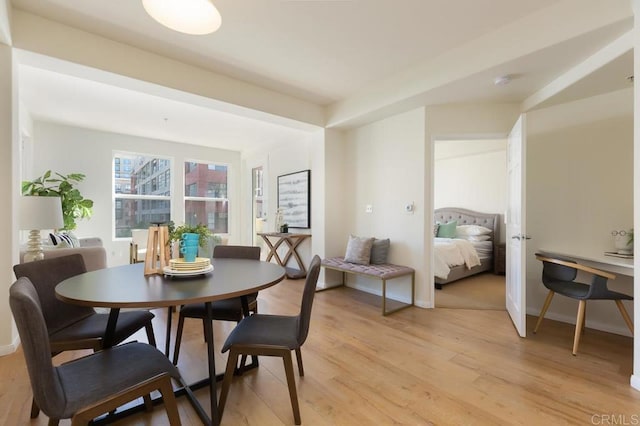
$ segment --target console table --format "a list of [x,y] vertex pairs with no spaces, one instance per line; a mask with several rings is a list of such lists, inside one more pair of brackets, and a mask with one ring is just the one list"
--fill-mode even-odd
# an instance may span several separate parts
[[[271,233],[256,233],[263,238],[269,249],[269,253],[266,258],[266,261],[270,261],[274,257],[279,265],[285,267],[287,277],[293,279],[305,278],[307,272],[303,262],[296,250],[300,243],[311,236],[310,234],[282,233],[273,232]],[[282,259],[276,250],[284,243],[286,243],[288,250]],[[288,260],[293,256],[296,261],[299,269],[287,267]]]

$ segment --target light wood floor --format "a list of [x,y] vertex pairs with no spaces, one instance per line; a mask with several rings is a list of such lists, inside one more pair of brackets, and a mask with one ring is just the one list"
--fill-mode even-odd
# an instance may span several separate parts
[[[617,415],[629,421],[640,414],[640,393],[628,386],[632,368],[632,339],[586,329],[577,358],[571,355],[573,326],[545,320],[537,336],[530,333],[535,318],[528,318],[530,338],[519,339],[504,311],[410,308],[386,317],[380,315],[378,298],[347,288],[316,293],[309,339],[302,348],[306,376],[300,379],[296,375],[303,425],[500,425],[519,424],[526,425],[599,424],[600,415]],[[276,359],[261,358],[261,366],[234,381],[222,425],[291,425],[293,418],[282,363]],[[0,357],[0,425],[46,425],[47,419],[42,413],[36,421],[28,420],[31,394],[22,353]],[[188,380],[204,376],[206,365],[201,323],[188,320],[179,367]],[[303,281],[287,281],[259,294],[260,312],[294,314],[298,308]],[[163,406],[158,406],[153,411],[119,421],[123,425],[167,425]],[[185,398],[179,398],[181,417],[184,425],[198,425],[199,421]],[[155,327],[159,346],[164,347],[164,311],[156,311]],[[217,349],[233,324],[215,323]],[[207,390],[199,390],[198,395],[207,407]],[[218,371],[223,371],[224,357],[216,356]]]
[[490,272],[485,272],[444,285],[441,290],[435,289],[435,307],[440,308],[484,309],[506,310],[505,291],[506,287],[504,275],[497,275]]

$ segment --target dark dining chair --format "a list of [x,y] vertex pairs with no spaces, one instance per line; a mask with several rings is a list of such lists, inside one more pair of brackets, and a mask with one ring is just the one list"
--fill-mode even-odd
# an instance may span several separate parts
[[[95,312],[93,308],[68,304],[57,299],[55,295],[55,286],[64,280],[87,271],[81,254],[71,255],[14,265],[13,269],[17,278],[27,277],[37,291],[48,333],[48,339],[50,343],[50,355],[54,356],[64,351],[84,349],[100,350],[103,346],[103,338],[107,325],[109,314]],[[117,321],[113,345],[120,343],[141,329],[145,328],[149,344],[156,346],[155,337],[151,322],[154,317],[152,313],[145,310],[137,311],[121,312]],[[39,410],[34,402],[31,414],[32,419],[38,416]]]
[[21,277],[10,288],[10,306],[20,337],[35,401],[40,408],[49,418],[49,426],[57,425],[60,419],[72,418],[72,426],[86,425],[97,416],[110,412],[127,402],[143,396],[147,410],[153,408],[149,393],[157,389],[161,392],[171,426],[181,424],[170,378],[182,381],[178,370],[159,350],[147,344],[134,342],[104,350],[54,367],[50,350],[49,334],[38,292],[28,278]]
[[[584,328],[586,304],[587,300],[614,300],[625,322],[633,335],[633,323],[621,300],[634,300],[631,296],[608,289],[607,283],[609,279],[616,279],[614,274],[579,264],[571,259],[537,253],[536,259],[542,261],[543,265],[542,283],[549,291],[533,332],[537,333],[546,312],[553,298],[556,293],[579,301],[572,354],[576,356],[582,332]],[[591,283],[587,284],[576,281],[578,270],[591,275]]]
[[[177,365],[184,325],[185,318],[193,318],[202,320],[203,324],[206,317],[205,303],[185,304],[180,309],[174,351],[173,361],[174,365]],[[221,300],[212,302],[212,308],[213,320],[240,322],[244,316],[242,309],[241,299],[237,297],[231,299]],[[213,258],[228,258],[239,259],[260,260],[260,247],[254,246],[218,245],[213,248]],[[248,306],[250,312],[257,313],[257,292],[247,296]],[[252,365],[257,367],[257,358],[252,356]]]
[[304,375],[301,348],[308,335],[312,308],[320,267],[320,259],[316,254],[311,262],[304,286],[300,312],[295,316],[256,314],[244,318],[229,335],[223,347],[222,352],[230,351],[220,396],[219,408],[220,418],[222,417],[228,394],[239,356],[253,355],[272,356],[282,357],[293,411],[295,424],[300,425],[301,421],[291,355],[291,351],[295,351],[300,378]]

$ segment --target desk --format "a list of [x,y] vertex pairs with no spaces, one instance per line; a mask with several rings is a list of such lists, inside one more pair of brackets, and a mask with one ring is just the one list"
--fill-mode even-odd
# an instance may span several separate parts
[[634,277],[634,260],[604,255],[604,249],[601,253],[585,250],[551,249],[541,248],[537,251],[549,255],[557,255],[573,259],[584,265],[614,273]]
[[205,383],[209,385],[211,408],[211,420],[206,414],[190,390],[196,386],[184,386],[184,390],[204,424],[219,424],[216,391],[216,379],[213,348],[213,335],[211,302],[234,297],[242,297],[244,311],[249,312],[245,296],[274,285],[284,279],[285,272],[283,267],[267,262],[241,259],[212,259],[213,272],[193,277],[172,278],[161,275],[144,276],[144,263],[132,264],[88,272],[65,280],[56,286],[56,296],[64,302],[85,306],[111,308],[109,320],[105,334],[105,348],[111,344],[120,308],[147,308],[166,307],[192,303],[206,303],[209,320],[204,322],[209,364],[209,377]]
[[[306,277],[306,269],[296,249],[304,239],[312,237],[310,234],[278,233],[258,233],[263,239],[269,248],[269,253],[266,258],[266,261],[270,261],[274,257],[278,264],[286,268],[286,274],[288,278],[297,279]],[[283,259],[280,257],[276,250],[285,242],[289,249]],[[292,255],[294,257],[298,265],[299,269],[290,268],[286,266]],[[275,245],[271,242],[270,238],[276,239]]]

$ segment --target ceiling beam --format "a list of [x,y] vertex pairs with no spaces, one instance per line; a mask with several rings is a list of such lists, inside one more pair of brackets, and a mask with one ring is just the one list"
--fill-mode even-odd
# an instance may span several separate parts
[[384,114],[399,113],[414,106],[416,99],[425,99],[436,89],[525,56],[615,23],[628,19],[633,16],[629,3],[621,1],[611,2],[604,2],[600,0],[565,0],[502,27],[433,59],[424,62],[375,84],[349,98],[331,105],[328,109],[327,127],[349,127],[356,123],[366,122],[369,117],[377,117],[383,110]]
[[522,106],[522,111],[528,111],[541,104],[594,72],[627,52],[633,49],[633,31],[630,31],[614,41],[572,68],[541,89],[524,100]]
[[325,126],[325,110],[321,106],[175,60],[52,21],[23,11],[13,9],[13,47],[37,54],[42,58],[53,58],[60,63],[66,62],[85,74],[84,78],[90,78],[91,70],[100,70],[93,77],[98,81],[111,80],[109,84],[136,84],[136,89],[159,96],[165,96],[182,94],[195,96],[216,104],[217,108],[240,115],[249,114],[253,118],[295,127],[297,122],[302,125]]

